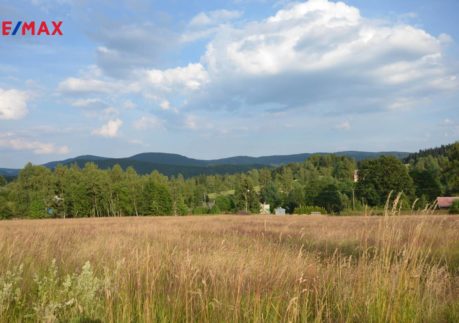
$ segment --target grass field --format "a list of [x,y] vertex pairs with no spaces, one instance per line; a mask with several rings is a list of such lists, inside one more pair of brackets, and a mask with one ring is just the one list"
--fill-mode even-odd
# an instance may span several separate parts
[[359,217],[295,216],[278,217],[272,216],[194,216],[190,217],[146,217],[51,220],[16,220],[0,222],[0,321],[7,322],[255,322],[459,322],[459,217],[448,216]]

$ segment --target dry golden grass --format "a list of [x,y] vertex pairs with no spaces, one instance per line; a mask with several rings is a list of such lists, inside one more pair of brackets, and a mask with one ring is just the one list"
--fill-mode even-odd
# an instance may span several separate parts
[[458,283],[459,255],[459,217],[437,216],[376,217],[276,216],[194,216],[190,217],[147,217],[47,220],[17,220],[0,222],[0,321],[71,321],[80,322],[94,320],[109,322],[323,322],[452,322],[459,320]]

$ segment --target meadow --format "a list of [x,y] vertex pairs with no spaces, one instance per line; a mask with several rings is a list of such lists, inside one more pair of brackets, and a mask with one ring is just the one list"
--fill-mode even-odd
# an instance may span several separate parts
[[12,220],[0,222],[0,322],[459,322],[459,217],[455,216],[239,216],[216,216],[91,218],[43,220]]

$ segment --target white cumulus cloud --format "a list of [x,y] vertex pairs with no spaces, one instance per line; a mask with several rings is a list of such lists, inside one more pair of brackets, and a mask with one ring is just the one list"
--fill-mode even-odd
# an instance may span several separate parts
[[59,154],[64,155],[70,152],[69,148],[66,146],[58,146],[54,144],[25,138],[19,137],[13,133],[0,133],[0,147],[5,148],[21,151],[24,150],[28,151],[32,151],[33,153],[41,155],[46,154]]
[[192,18],[189,24],[191,26],[206,26],[216,24],[220,24],[224,22],[238,18],[242,16],[242,12],[239,11],[222,9],[223,10],[218,10],[207,12],[202,12],[198,14]]
[[[214,28],[199,62],[165,69],[152,68],[147,64],[135,66],[127,78],[113,78],[95,73],[78,78],[69,78],[60,83],[59,89],[66,93],[80,93],[97,92],[102,95],[117,94],[140,94],[154,102],[159,109],[177,112],[185,108],[196,115],[196,110],[264,111],[279,112],[288,109],[300,109],[320,114],[366,112],[385,110],[411,109],[430,101],[438,95],[459,90],[459,81],[456,72],[445,60],[445,47],[451,40],[449,36],[443,34],[435,36],[418,27],[400,21],[376,20],[363,17],[357,8],[344,3],[325,0],[311,0],[304,2],[288,4],[271,16],[264,19],[234,23],[230,20],[239,18],[242,13],[223,10],[197,14],[186,27],[199,32],[208,28]],[[220,25],[211,25],[218,20],[226,23]],[[87,103],[84,98],[79,104],[83,105]],[[108,49],[99,49],[107,53]]]
[[151,85],[157,88],[162,89],[167,91],[176,90],[179,88],[193,91],[199,89],[208,82],[208,73],[200,63],[195,64],[190,64],[184,67],[178,67],[176,68],[163,70],[153,69],[145,71],[146,81]]
[[29,97],[26,92],[13,89],[7,90],[0,88],[0,119],[9,120],[14,120],[23,118],[28,112],[27,101]]
[[63,81],[59,84],[58,89],[63,92],[72,93],[113,93],[119,90],[119,86],[112,82],[95,79],[87,79],[71,77]]
[[265,20],[253,21],[239,27],[225,28],[218,32],[209,43],[202,62],[206,68],[209,79],[206,95],[199,96],[196,106],[223,107],[259,106],[271,108],[308,107],[315,105],[326,105],[342,111],[355,109],[361,106],[366,109],[387,108],[394,104],[393,100],[416,98],[459,89],[457,80],[443,59],[444,34],[436,37],[417,27],[390,21],[376,21],[362,17],[358,9],[343,3],[324,0],[311,0],[307,2],[291,4]]
[[112,119],[114,120],[110,120],[104,125],[100,128],[93,131],[92,134],[97,135],[104,137],[111,138],[118,136],[118,132],[123,123],[122,120],[118,119]]

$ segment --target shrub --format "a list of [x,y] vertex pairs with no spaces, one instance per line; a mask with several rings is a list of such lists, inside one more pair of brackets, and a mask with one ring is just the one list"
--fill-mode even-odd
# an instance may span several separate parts
[[209,212],[209,208],[207,207],[202,206],[198,206],[198,207],[193,208],[192,214],[195,215],[199,215],[208,214]]
[[455,200],[449,210],[449,213],[452,214],[459,214],[459,200]]
[[6,219],[11,218],[13,214],[7,202],[4,198],[0,196],[0,219]]
[[11,315],[15,308],[20,310],[22,303],[22,295],[20,287],[20,282],[22,279],[23,267],[24,266],[20,265],[12,271],[8,271],[2,276],[0,276],[0,322],[7,318]]
[[104,281],[96,277],[89,262],[86,262],[82,268],[80,274],[68,275],[62,278],[58,274],[58,268],[54,259],[52,264],[44,274],[36,275],[34,281],[37,286],[37,296],[33,307],[34,313],[33,317],[38,321],[44,322],[65,321],[69,321],[76,318],[83,318],[96,317],[102,306],[102,300],[99,296],[104,286]]

